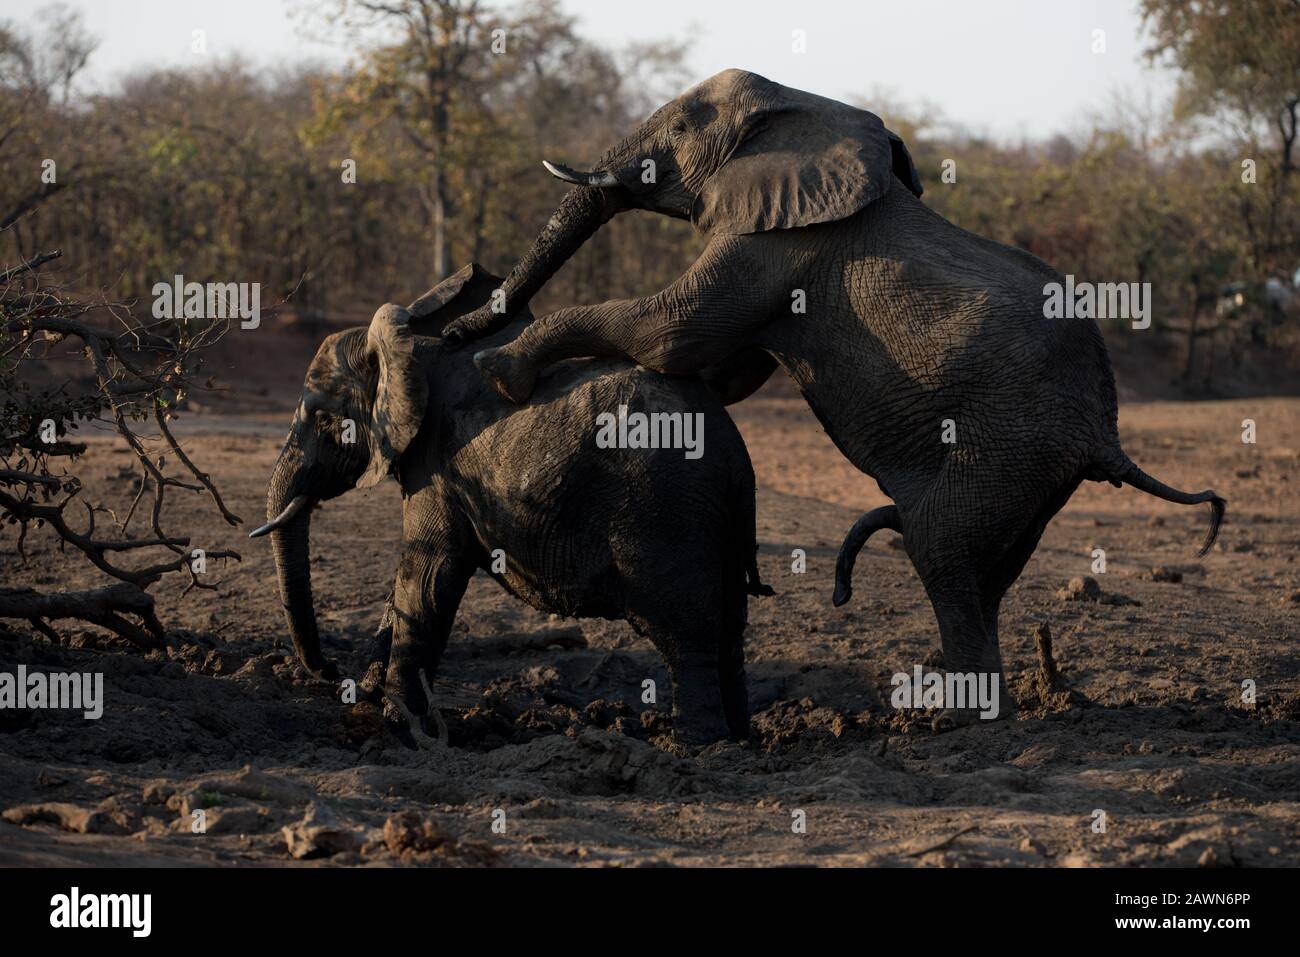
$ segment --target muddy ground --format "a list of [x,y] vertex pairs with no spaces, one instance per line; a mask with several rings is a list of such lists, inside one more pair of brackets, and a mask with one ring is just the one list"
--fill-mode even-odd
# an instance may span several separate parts
[[[183,582],[157,588],[171,636],[167,653],[140,654],[92,629],[63,622],[61,643],[0,625],[0,669],[104,671],[106,708],[98,722],[65,712],[0,711],[0,864],[107,864],[882,865],[1300,865],[1300,566],[1300,399],[1126,403],[1120,419],[1126,449],[1146,470],[1183,489],[1214,487],[1231,503],[1220,545],[1197,561],[1207,513],[1088,483],[1054,522],[1002,611],[1003,651],[1022,708],[1015,719],[936,733],[925,715],[889,707],[890,675],[938,660],[935,621],[920,584],[891,532],[873,539],[857,565],[855,598],[844,610],[830,605],[835,548],[860,511],[885,499],[840,457],[788,383],[777,383],[733,411],[749,443],[759,479],[760,570],[778,594],[753,602],[747,643],[754,739],[692,751],[673,745],[663,697],[654,709],[639,701],[645,677],[668,687],[660,657],[623,622],[548,620],[478,576],[467,593],[438,684],[453,746],[431,753],[385,745],[374,706],[342,704],[332,687],[306,679],[288,655],[268,544],[243,539],[263,515],[265,483],[290,417],[280,396],[185,416],[177,426],[194,458],[213,473],[245,528],[227,528],[199,496],[173,495],[171,525],[209,548],[236,547],[244,560],[208,571],[218,590],[179,597]],[[400,498],[393,482],[326,504],[313,523],[314,579],[326,650],[357,675],[395,567]],[[5,581],[45,588],[103,583],[34,533],[24,567],[8,532],[0,544]],[[129,456],[106,438],[91,439],[89,494],[123,504],[134,489]],[[1137,605],[1061,598],[1069,579],[1092,574],[1094,546],[1108,554],[1099,589]],[[1062,687],[1046,694],[1039,683],[1034,631],[1050,626]],[[1242,419],[1257,420],[1258,444],[1241,443]],[[793,549],[807,550],[807,573],[791,573]],[[1241,701],[1246,678],[1259,689],[1253,709]],[[196,810],[205,811],[205,833],[192,833]]]

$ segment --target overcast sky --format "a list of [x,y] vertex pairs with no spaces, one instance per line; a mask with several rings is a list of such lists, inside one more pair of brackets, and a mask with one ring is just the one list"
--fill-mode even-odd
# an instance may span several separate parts
[[[729,66],[746,68],[784,84],[843,99],[887,91],[897,103],[932,103],[949,119],[974,132],[1007,138],[1038,137],[1083,127],[1088,111],[1101,111],[1118,90],[1161,105],[1173,87],[1168,72],[1148,69],[1141,59],[1140,21],[1133,0],[732,0],[561,0],[563,8],[577,16],[581,33],[602,44],[618,46],[631,40],[675,36],[692,40],[691,69],[701,79]],[[338,57],[339,53],[303,37],[299,19],[290,14],[309,0],[69,0],[67,0],[83,13],[89,29],[102,40],[89,67],[88,82],[101,88],[135,67],[192,64],[191,32],[205,29],[210,56],[237,53],[255,64]],[[0,0],[0,18],[31,27],[41,0]],[[791,52],[794,30],[805,31],[807,53]],[[1093,53],[1093,30],[1105,30],[1106,53]]]

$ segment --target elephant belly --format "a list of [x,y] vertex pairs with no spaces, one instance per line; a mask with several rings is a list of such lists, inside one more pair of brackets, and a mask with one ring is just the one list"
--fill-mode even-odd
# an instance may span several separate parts
[[927,494],[937,478],[958,468],[980,481],[1011,481],[1032,471],[1047,485],[1068,481],[1104,441],[1107,425],[1108,366],[1093,359],[1089,342],[1080,347],[1089,361],[1080,363],[1054,342],[1019,335],[1014,320],[969,314],[931,320],[923,333],[894,313],[868,318],[859,314],[864,305],[847,302],[821,316],[830,333],[811,322],[780,321],[768,329],[762,342],[793,378],[834,444],[857,468],[878,481],[883,491],[903,507]]
[[[670,379],[647,370],[626,368],[616,373],[568,380],[569,392],[541,391],[535,401],[476,434],[460,457],[459,495],[486,559],[485,567],[509,593],[539,610],[570,617],[654,618],[654,606],[676,601],[699,573],[716,582],[725,563],[738,561],[726,547],[738,530],[737,515],[752,515],[753,475],[743,441],[726,411],[703,383]],[[679,416],[673,419],[637,420],[639,414]],[[751,496],[747,509],[734,498],[739,494]],[[752,544],[752,517],[746,533]]]

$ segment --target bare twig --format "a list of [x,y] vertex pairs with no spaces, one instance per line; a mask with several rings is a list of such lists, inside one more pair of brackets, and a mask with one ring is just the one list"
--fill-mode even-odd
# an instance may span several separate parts
[[50,252],[38,254],[31,259],[17,266],[0,272],[0,283],[4,283],[25,272],[34,271],[45,263],[62,256],[62,250],[55,250]]

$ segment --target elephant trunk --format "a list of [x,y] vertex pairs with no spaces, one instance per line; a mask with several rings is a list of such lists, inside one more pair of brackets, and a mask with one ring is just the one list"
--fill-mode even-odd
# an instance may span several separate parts
[[294,647],[303,666],[314,675],[327,678],[335,677],[333,666],[322,658],[311,585],[309,539],[312,500],[307,500],[306,507],[300,506],[286,519],[276,524],[275,519],[284,515],[303,496],[295,494],[299,473],[290,454],[282,454],[274,472],[268,493],[267,510],[268,522],[277,525],[270,532],[282,604]]
[[622,188],[604,188],[596,186],[576,186],[565,197],[524,257],[509,274],[503,287],[510,314],[518,314],[547,282],[605,222],[629,206]]

